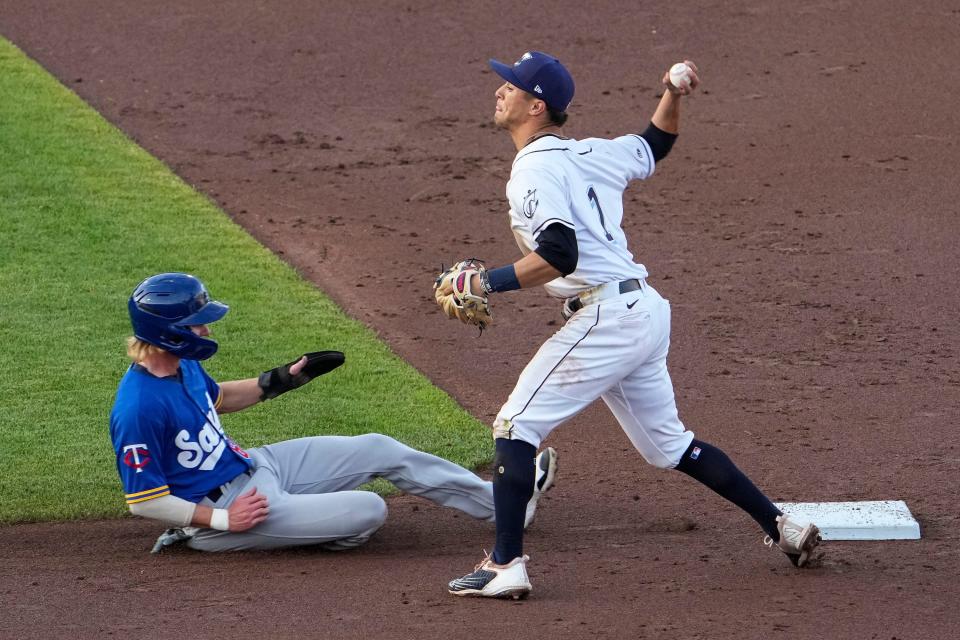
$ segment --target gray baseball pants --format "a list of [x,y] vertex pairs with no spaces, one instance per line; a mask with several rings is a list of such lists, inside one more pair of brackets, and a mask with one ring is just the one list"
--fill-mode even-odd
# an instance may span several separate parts
[[200,503],[217,508],[227,508],[236,497],[254,487],[267,496],[270,513],[265,521],[245,532],[227,532],[200,528],[187,544],[194,549],[205,551],[224,551],[254,549],[275,549],[292,546],[319,545],[332,550],[349,549],[363,544],[384,524],[387,514],[386,502],[374,492],[351,490],[375,478],[384,477],[405,493],[421,496],[440,505],[456,508],[476,518],[491,521],[495,519],[492,483],[445,459],[413,449],[385,435],[369,434],[354,437],[324,436],[295,439],[248,450],[255,464],[252,476],[242,475],[223,486],[223,494],[215,504],[206,498]]

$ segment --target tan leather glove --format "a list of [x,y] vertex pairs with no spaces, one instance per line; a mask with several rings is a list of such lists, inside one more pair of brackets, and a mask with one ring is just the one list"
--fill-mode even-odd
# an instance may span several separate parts
[[482,330],[491,325],[493,321],[488,298],[485,292],[472,290],[472,277],[475,273],[480,276],[481,283],[485,278],[486,270],[481,261],[471,258],[457,263],[440,274],[435,280],[434,291],[436,301],[448,318],[455,318],[465,323],[477,326]]

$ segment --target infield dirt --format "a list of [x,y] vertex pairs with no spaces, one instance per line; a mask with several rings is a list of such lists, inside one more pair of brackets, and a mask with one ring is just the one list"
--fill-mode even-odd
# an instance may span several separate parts
[[514,151],[507,136],[490,125],[498,80],[485,66],[488,56],[511,61],[530,48],[550,51],[567,63],[578,82],[568,136],[615,135],[643,130],[656,103],[659,78],[672,63],[688,56],[701,68],[702,90],[684,104],[681,139],[652,179],[627,191],[625,227],[635,254],[673,306],[672,372],[682,419],[699,437],[723,447],[776,501],[905,499],[922,525],[923,540],[914,542],[827,543],[812,569],[800,571],[760,544],[762,534],[745,515],[682,475],[647,467],[603,407],[594,407],[550,436],[560,455],[560,475],[526,540],[535,592],[527,602],[460,601],[446,594],[445,582],[471,568],[492,543],[492,527],[408,497],[391,498],[389,522],[364,549],[340,555],[313,551],[208,556],[187,552],[147,555],[157,526],[132,520],[0,527],[0,638],[91,638],[145,633],[155,638],[260,636],[282,638],[544,637],[733,638],[960,638],[956,428],[960,383],[957,367],[958,218],[960,6],[955,2],[694,2],[514,3],[228,2],[0,1],[0,31],[312,281],[484,422],[492,419],[524,364],[560,321],[558,305],[538,290],[496,296],[496,325],[481,337],[439,315],[429,289],[439,264],[474,255],[498,266],[518,257],[508,226],[503,192]]

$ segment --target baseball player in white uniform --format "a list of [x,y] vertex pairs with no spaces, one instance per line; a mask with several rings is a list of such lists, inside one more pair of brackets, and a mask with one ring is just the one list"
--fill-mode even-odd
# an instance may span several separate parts
[[[301,438],[245,450],[230,439],[221,425],[220,414],[242,410],[297,388],[343,364],[345,355],[336,351],[314,352],[253,378],[217,383],[200,364],[218,351],[207,326],[225,316],[228,306],[211,299],[205,286],[194,275],[166,272],[146,279],[137,286],[127,303],[134,334],[128,341],[128,354],[133,361],[120,382],[110,417],[110,432],[116,455],[117,468],[131,513],[175,525],[158,538],[154,552],[181,541],[202,552],[317,545],[337,551],[360,546],[383,525],[388,511],[384,500],[373,492],[353,490],[376,477],[384,477],[400,489],[483,520],[493,520],[495,515],[491,483],[447,460],[411,448],[387,436],[375,433],[352,437],[324,436]],[[532,520],[539,495],[552,485],[556,467],[556,452],[548,448],[530,466],[537,470],[524,520]]]
[[496,540],[493,552],[470,573],[448,583],[452,595],[524,598],[531,590],[523,547],[523,516],[536,471],[529,461],[551,431],[601,397],[638,451],[649,464],[686,473],[746,511],[767,534],[766,543],[782,550],[796,566],[804,566],[820,539],[816,525],[782,513],[721,450],[696,438],[679,419],[667,363],[670,331],[670,305],[649,283],[647,268],[635,261],[621,226],[624,213],[622,195],[630,181],[648,179],[671,148],[678,133],[680,100],[699,85],[696,66],[689,60],[687,82],[675,87],[664,74],[665,92],[645,132],[611,139],[590,138],[575,141],[562,135],[575,84],[567,69],[554,57],[531,50],[511,66],[491,59],[491,68],[506,82],[496,90],[495,123],[509,133],[517,150],[506,191],[511,227],[524,258],[512,264],[492,270],[479,269],[468,274],[470,288],[486,295],[542,284],[550,295],[562,300],[566,324],[544,343],[525,369],[494,421]]

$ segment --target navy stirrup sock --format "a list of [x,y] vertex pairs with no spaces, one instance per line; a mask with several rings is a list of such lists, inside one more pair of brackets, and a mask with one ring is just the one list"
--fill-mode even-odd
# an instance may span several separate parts
[[496,530],[496,542],[493,554],[493,561],[497,564],[506,564],[523,555],[523,527],[527,504],[532,496],[535,473],[534,459],[536,454],[536,447],[521,440],[509,440],[500,438],[495,440],[496,452],[494,462],[493,491],[495,504]]
[[775,542],[779,541],[779,533],[777,529],[776,517],[782,514],[775,506],[731,460],[723,451],[707,443],[694,439],[675,468],[693,478],[736,505],[748,513]]

